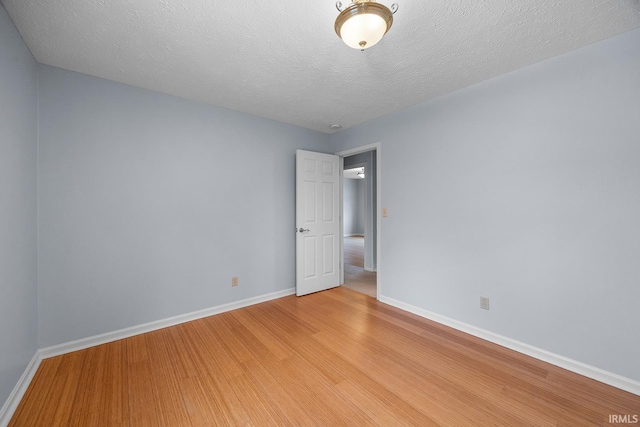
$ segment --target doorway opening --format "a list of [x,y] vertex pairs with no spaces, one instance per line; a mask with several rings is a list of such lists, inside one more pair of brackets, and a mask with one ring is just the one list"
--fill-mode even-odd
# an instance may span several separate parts
[[340,153],[343,173],[342,188],[342,213],[343,249],[342,278],[341,282],[344,286],[377,299],[379,293],[377,276],[378,256],[378,188],[378,155],[377,144],[348,152]]

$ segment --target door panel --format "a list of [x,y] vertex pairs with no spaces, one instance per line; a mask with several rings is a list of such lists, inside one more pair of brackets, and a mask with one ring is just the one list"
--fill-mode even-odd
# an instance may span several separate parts
[[331,288],[339,285],[339,234],[340,230],[339,199],[339,156],[298,150],[296,166],[296,292],[298,296]]

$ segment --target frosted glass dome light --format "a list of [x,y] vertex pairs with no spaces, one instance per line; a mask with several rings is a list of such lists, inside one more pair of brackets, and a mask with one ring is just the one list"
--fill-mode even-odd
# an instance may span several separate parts
[[378,43],[391,27],[393,20],[393,15],[397,10],[397,4],[393,4],[391,9],[372,0],[355,0],[347,8],[342,8],[342,3],[337,1],[336,6],[340,13],[335,22],[335,30],[338,36],[350,47],[363,50],[371,47]]

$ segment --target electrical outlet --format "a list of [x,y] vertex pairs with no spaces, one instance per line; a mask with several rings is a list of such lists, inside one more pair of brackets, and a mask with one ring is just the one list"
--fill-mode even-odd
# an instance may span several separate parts
[[489,310],[489,298],[485,297],[480,297],[480,308],[482,309]]
[[232,287],[234,287],[238,286],[238,278],[239,277],[236,276],[232,277],[231,282]]

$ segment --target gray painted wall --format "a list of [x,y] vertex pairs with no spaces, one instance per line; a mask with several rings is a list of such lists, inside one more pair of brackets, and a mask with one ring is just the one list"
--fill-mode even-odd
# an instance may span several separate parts
[[37,65],[2,5],[0,5],[0,408],[4,403],[37,350],[37,297],[36,176],[37,142]]
[[[637,331],[640,324],[640,80],[640,29],[470,87],[460,91],[341,132],[331,137],[337,151],[381,141],[382,163],[382,207],[388,208],[389,218],[382,218],[382,255],[378,277],[383,295],[636,380],[640,380],[640,342]],[[479,296],[491,298],[491,311],[479,309]]]
[[344,234],[348,236],[353,235],[364,235],[364,201],[365,191],[364,180],[360,179],[344,179],[343,182],[344,185],[343,208]]
[[[40,69],[39,226],[40,348],[294,287],[295,283],[295,149],[327,151],[329,144],[325,134],[42,65]],[[231,276],[239,276],[239,287],[231,288]]]

